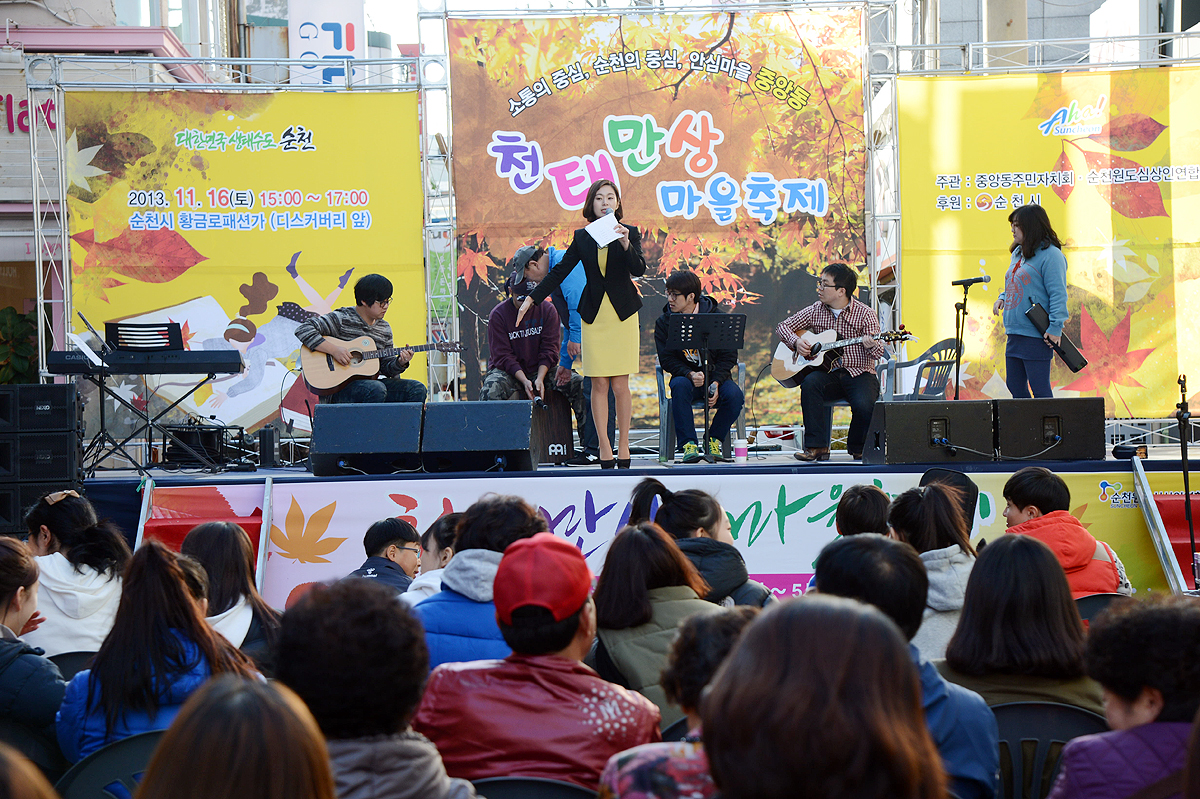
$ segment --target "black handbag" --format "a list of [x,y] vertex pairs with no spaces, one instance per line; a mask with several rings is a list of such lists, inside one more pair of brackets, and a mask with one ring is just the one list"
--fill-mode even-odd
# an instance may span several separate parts
[[[1088,365],[1088,361],[1064,332],[1060,339],[1060,345],[1049,344],[1071,371],[1077,373]],[[1029,320],[1038,330],[1044,336],[1049,326],[1049,317],[1045,309],[1039,304],[1031,300],[1031,307],[1024,312]]]

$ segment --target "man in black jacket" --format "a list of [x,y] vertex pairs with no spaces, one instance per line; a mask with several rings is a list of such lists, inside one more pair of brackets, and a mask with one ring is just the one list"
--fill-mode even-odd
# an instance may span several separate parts
[[717,409],[707,432],[705,447],[717,460],[722,460],[721,444],[744,406],[744,394],[732,378],[732,372],[737,366],[737,350],[709,350],[709,382],[707,388],[698,350],[667,349],[667,335],[670,314],[720,313],[717,301],[702,293],[700,281],[696,274],[687,270],[677,270],[666,279],[667,304],[655,325],[655,341],[659,362],[664,371],[670,374],[670,399],[677,440],[684,450],[684,463],[694,463],[704,459],[704,452],[698,445],[692,403],[707,398],[710,407]]

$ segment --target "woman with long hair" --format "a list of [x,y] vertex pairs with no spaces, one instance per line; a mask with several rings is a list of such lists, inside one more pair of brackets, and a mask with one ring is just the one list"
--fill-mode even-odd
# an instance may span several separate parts
[[947,643],[955,631],[962,609],[967,582],[977,554],[969,539],[969,525],[964,515],[961,490],[946,484],[933,483],[905,491],[892,502],[888,514],[888,523],[894,537],[913,546],[919,554],[928,574],[929,586],[926,608],[921,626],[912,642],[927,659],[934,660],[944,656]]
[[[675,539],[677,546],[693,564],[710,588],[704,599],[719,604],[753,605],[763,607],[775,600],[768,588],[749,578],[743,557],[734,545],[729,519],[719,502],[708,493],[695,489],[686,489],[673,492],[657,479],[645,478],[636,486],[631,499],[631,513],[628,524],[635,525],[642,521],[653,521]],[[651,520],[651,512],[655,498],[660,504]]]
[[281,615],[267,604],[256,588],[253,545],[244,529],[235,523],[218,521],[201,524],[191,530],[182,543],[181,552],[198,560],[208,574],[208,622],[231,643],[254,661],[260,671],[270,677],[273,648],[278,635]]
[[419,572],[406,591],[399,595],[401,601],[411,606],[441,591],[442,577],[443,571],[454,555],[458,534],[457,525],[464,515],[460,512],[445,514],[438,519],[425,530],[420,539],[420,567]]
[[[581,261],[587,277],[578,308],[582,323],[583,374],[591,379],[591,407],[599,442],[601,468],[631,468],[629,433],[633,409],[628,376],[639,371],[639,340],[638,313],[643,303],[633,280],[646,272],[646,266],[641,247],[641,234],[636,226],[622,224],[624,211],[618,186],[608,178],[594,181],[588,191],[582,213],[589,224],[606,215],[613,216],[613,230],[620,237],[602,248],[584,228],[575,230],[571,244],[561,260],[523,303],[516,319],[518,327],[526,313],[549,296]],[[610,385],[616,402],[619,443],[615,460],[606,425]]]
[[323,737],[306,705],[290,690],[281,684],[225,675],[212,680],[192,695],[158,745],[134,797],[140,799],[335,799],[334,781]]
[[702,738],[713,778],[725,799],[945,799],[947,783],[941,760],[926,725],[919,679],[902,633],[880,610],[849,599],[820,595],[787,601],[763,613],[744,633],[714,678],[702,703]]
[[126,569],[120,603],[112,629],[96,655],[91,669],[80,672],[69,682],[57,722],[58,740],[67,759],[77,761],[105,745],[137,733],[168,727],[187,698],[213,675],[229,673],[244,677],[258,677],[250,661],[205,622],[198,603],[192,598],[174,552],[153,539],[140,546]]
[[679,625],[692,614],[717,612],[717,606],[702,599],[709,591],[709,587],[672,538],[654,523],[645,521],[623,528],[611,542],[594,594],[598,626],[596,647],[592,661],[601,677],[643,694],[660,708],[663,728],[683,717],[683,711],[668,702],[661,683],[661,674]]
[[1103,697],[1100,685],[1086,676],[1084,662],[1085,632],[1065,575],[1052,549],[1030,536],[1004,535],[982,550],[967,582],[961,618],[946,650],[945,660],[934,663],[945,678],[979,693],[991,705],[1024,700],[1072,704],[1103,715]]
[[130,549],[124,534],[108,520],[99,520],[92,504],[72,489],[47,493],[25,512],[25,523],[29,533],[29,546],[39,566],[39,610],[44,619],[38,627],[26,634],[25,639],[30,645],[42,648],[48,657],[70,651],[97,651],[112,625],[121,593],[120,576],[130,559]]
[[[1014,398],[1047,398],[1053,396],[1050,380],[1050,367],[1053,354],[1051,346],[1060,344],[1063,327],[1068,319],[1066,274],[1067,262],[1061,250],[1063,245],[1052,227],[1046,211],[1040,205],[1029,204],[1013,209],[1008,218],[1012,234],[1010,265],[1005,275],[1005,287],[993,306],[993,316],[1001,313],[1006,336],[1006,385]],[[1045,333],[1040,333],[1025,314],[1033,302],[1039,304],[1049,315],[1049,326]]]

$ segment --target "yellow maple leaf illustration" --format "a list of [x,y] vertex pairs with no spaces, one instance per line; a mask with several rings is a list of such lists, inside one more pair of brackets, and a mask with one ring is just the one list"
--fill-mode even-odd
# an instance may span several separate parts
[[298,503],[297,499],[293,496],[285,521],[285,532],[273,524],[270,533],[270,539],[280,551],[279,555],[297,560],[302,563],[330,563],[324,556],[334,552],[347,538],[323,538],[336,507],[336,501],[318,510],[310,516],[306,523],[303,512]]

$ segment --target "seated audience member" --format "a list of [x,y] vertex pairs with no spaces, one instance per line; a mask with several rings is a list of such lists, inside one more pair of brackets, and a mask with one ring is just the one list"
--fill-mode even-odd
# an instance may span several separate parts
[[284,614],[278,653],[278,678],[304,700],[325,735],[339,799],[469,799],[476,794],[469,782],[448,777],[437,749],[427,738],[408,729],[428,675],[428,655],[423,632],[414,612],[385,587],[373,582],[351,580],[314,588]]
[[513,653],[505,659],[443,665],[432,671],[413,726],[436,743],[450,775],[472,780],[498,776],[523,776],[560,780],[595,790],[606,762],[616,752],[659,739],[660,716],[652,703],[635,693],[602,680],[582,662],[596,633],[596,610],[589,596],[592,575],[578,548],[548,532],[509,545],[496,573],[495,612],[502,632]]
[[414,605],[440,591],[443,570],[453,557],[457,538],[457,526],[464,514],[455,512],[447,514],[438,519],[422,534],[420,542],[420,566],[418,574],[404,593],[400,595],[401,600],[410,605]]
[[849,487],[841,495],[835,513],[835,526],[839,535],[847,536],[865,533],[888,534],[888,512],[891,500],[885,492],[875,485],[858,484]]
[[682,711],[669,703],[661,685],[661,676],[673,640],[682,621],[695,613],[713,613],[717,607],[699,598],[708,594],[708,586],[671,537],[656,524],[645,521],[623,528],[611,542],[594,595],[599,629],[594,657],[595,668],[602,678],[644,694],[660,708],[665,728],[684,716]]
[[42,655],[42,650],[29,646],[18,636],[37,612],[38,590],[38,565],[25,544],[11,537],[0,537],[0,673],[0,719],[20,725],[52,751],[56,749],[55,715],[62,701],[66,686],[58,667]]
[[[876,606],[895,622],[910,643],[922,624],[929,582],[921,559],[910,545],[872,534],[865,534],[834,540],[823,549],[814,565],[820,593],[852,598]],[[993,799],[998,785],[999,745],[998,730],[993,714],[978,694],[943,679],[932,665],[911,642],[907,652],[918,671],[926,722],[950,779],[951,791],[961,799]]]
[[765,586],[749,578],[743,557],[734,545],[729,520],[720,504],[709,494],[692,488],[671,493],[659,480],[645,477],[635,488],[631,501],[632,509],[628,524],[635,525],[642,521],[649,521],[654,499],[658,498],[660,503],[652,521],[673,537],[678,547],[692,563],[710,588],[705,600],[726,606],[737,605],[764,606],[776,600]]
[[759,609],[751,605],[724,609],[716,613],[694,615],[684,621],[672,646],[662,680],[667,699],[682,709],[688,721],[689,732],[685,740],[643,744],[615,755],[610,759],[601,776],[600,799],[634,798],[643,796],[646,786],[654,786],[654,799],[707,799],[716,795],[703,747],[700,743],[700,701],[702,692],[730,651],[745,627],[758,616]]
[[443,663],[506,657],[511,651],[497,624],[493,593],[496,571],[505,550],[512,543],[548,529],[546,519],[519,496],[485,495],[465,511],[459,524],[455,555],[443,571],[441,591],[418,604],[417,611],[425,630],[431,669]]
[[125,536],[111,522],[99,520],[91,503],[72,490],[49,493],[27,510],[25,517],[30,549],[37,559],[39,570],[39,612],[45,618],[39,627],[23,636],[28,644],[44,649],[47,657],[67,652],[97,651],[111,628],[121,593],[121,574],[132,556]]
[[255,662],[256,668],[269,677],[272,673],[272,653],[279,625],[279,613],[269,606],[256,588],[254,548],[246,531],[233,522],[210,522],[196,526],[184,539],[181,552],[198,560],[208,575],[209,590],[206,615],[210,625]]
[[177,561],[183,575],[184,581],[190,595],[196,603],[202,615],[206,616],[209,602],[209,584],[207,572],[198,560],[188,555],[178,554]]
[[112,628],[95,657],[92,668],[78,673],[70,682],[57,717],[57,736],[64,755],[75,762],[104,746],[134,734],[169,727],[184,701],[212,675],[231,673],[245,677],[258,676],[249,660],[205,623],[198,603],[192,598],[175,554],[153,539],[141,545],[126,569],[120,604]]
[[27,759],[20,753],[6,744],[0,742],[0,797],[7,799],[60,799],[58,795],[42,773]]
[[1191,723],[1200,707],[1200,604],[1194,597],[1157,595],[1145,600],[1115,603],[1091,622],[1087,638],[1085,660],[1088,674],[1103,687],[1106,719],[1112,731],[1079,737],[1067,743],[1062,753],[1061,770],[1047,799],[1117,799],[1136,796],[1172,797],[1181,794]]
[[865,799],[935,799],[946,796],[946,777],[922,715],[920,683],[903,638],[896,625],[876,609],[852,600],[818,595],[788,601],[767,611],[748,627],[712,681],[702,705],[703,741],[713,777],[723,799],[826,799],[837,796]]
[[1055,554],[1066,573],[1074,598],[1099,593],[1133,594],[1122,563],[1110,547],[1092,536],[1069,512],[1070,490],[1061,477],[1042,467],[1026,467],[1013,474],[1006,483],[1003,492],[1006,502],[1004,513],[1008,533],[1032,536],[1048,545]]
[[983,549],[968,581],[962,615],[947,648],[945,659],[934,663],[944,678],[979,693],[989,705],[1033,701],[1072,704],[1102,715],[1104,711],[1100,686],[1085,675],[1083,658],[1085,638],[1084,629],[1061,567],[1048,546],[1028,536],[1003,536]]
[[961,491],[941,483],[933,483],[926,486],[905,491],[893,501],[888,514],[889,525],[898,539],[912,545],[919,554],[928,575],[929,586],[924,618],[912,642],[926,658],[933,659],[943,658],[947,644],[956,627],[961,613],[966,585],[976,558],[976,552],[969,540],[969,528],[963,515]]
[[351,577],[374,579],[394,589],[395,593],[403,593],[409,588],[421,565],[420,536],[410,523],[398,518],[386,518],[372,524],[366,532],[363,543],[367,558],[359,569],[350,573]]
[[335,799],[336,793],[321,733],[305,705],[287,688],[278,684],[226,675],[213,679],[191,696],[159,743],[139,785],[134,799]]

